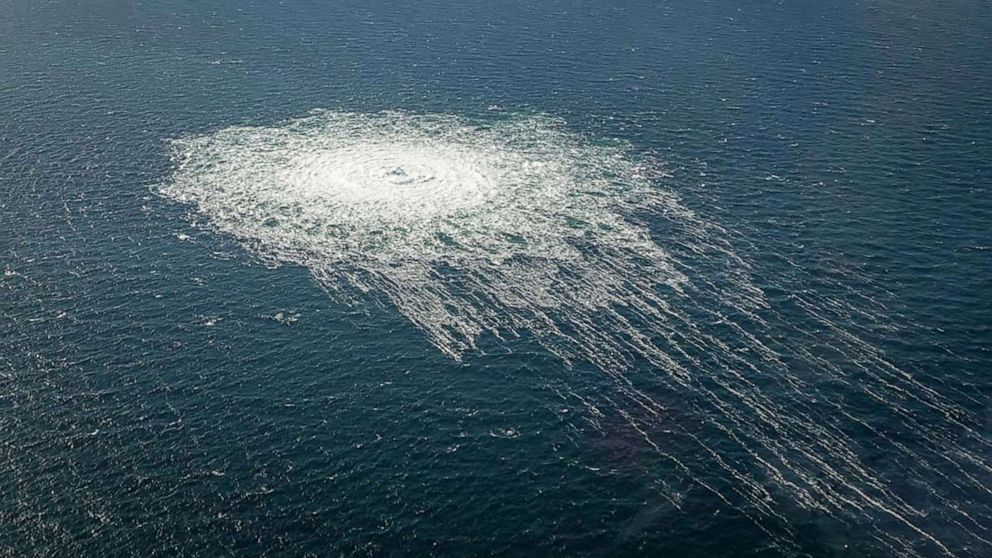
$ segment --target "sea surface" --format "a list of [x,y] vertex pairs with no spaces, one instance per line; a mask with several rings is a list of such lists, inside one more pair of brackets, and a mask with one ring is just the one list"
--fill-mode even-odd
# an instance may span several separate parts
[[657,0],[439,1],[0,1],[0,556],[351,556],[992,557],[992,5],[986,0]]

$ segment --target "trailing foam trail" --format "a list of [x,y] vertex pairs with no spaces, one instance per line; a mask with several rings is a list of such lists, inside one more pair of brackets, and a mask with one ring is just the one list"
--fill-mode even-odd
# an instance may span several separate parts
[[[785,549],[795,536],[782,503],[857,526],[868,525],[877,543],[896,556],[951,554],[968,545],[988,550],[991,511],[988,499],[972,500],[969,495],[991,493],[990,441],[974,426],[981,423],[942,394],[889,362],[850,325],[854,318],[885,327],[884,305],[855,291],[866,308],[812,292],[795,293],[789,301],[804,319],[792,324],[751,280],[749,264],[733,251],[734,234],[699,217],[658,185],[664,173],[620,143],[594,143],[568,131],[561,121],[539,115],[475,122],[453,116],[387,112],[368,115],[318,111],[305,118],[272,127],[238,127],[172,141],[177,171],[159,190],[165,196],[191,205],[217,230],[239,239],[248,250],[267,262],[305,265],[331,295],[349,301],[384,298],[419,328],[435,346],[457,360],[485,333],[501,338],[527,332],[565,362],[591,361],[612,379],[613,394],[580,393],[573,385],[555,391],[589,411],[589,424],[600,429],[610,408],[671,466],[666,498],[679,505],[677,476],[740,511]],[[933,494],[941,508],[923,510],[902,496],[863,455],[884,451],[900,461],[904,477]],[[912,445],[900,442],[846,399],[870,401]],[[692,428],[672,421],[659,396],[674,396],[695,421]],[[698,449],[689,457],[666,445],[666,435]]]

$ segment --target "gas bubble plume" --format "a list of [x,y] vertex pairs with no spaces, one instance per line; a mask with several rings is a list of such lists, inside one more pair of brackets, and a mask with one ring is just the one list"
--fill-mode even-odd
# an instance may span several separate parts
[[[564,359],[585,358],[607,367],[628,359],[628,350],[592,326],[597,314],[611,314],[617,306],[636,306],[655,313],[667,303],[653,293],[658,285],[677,290],[686,279],[636,214],[640,212],[687,213],[674,196],[653,186],[655,171],[632,160],[621,146],[590,144],[565,131],[561,122],[544,116],[475,125],[453,116],[425,116],[391,112],[373,115],[321,112],[279,128],[230,128],[211,135],[174,141],[179,170],[162,191],[168,197],[194,205],[216,229],[242,240],[256,256],[272,262],[290,262],[305,266],[331,291],[346,297],[371,291],[384,296],[446,353],[458,359],[484,332],[500,336],[527,328]],[[565,333],[559,323],[595,329]],[[646,343],[637,353],[664,357]]]
[[315,111],[306,117],[269,127],[234,127],[171,141],[176,169],[159,193],[191,206],[192,213],[266,262],[303,265],[331,295],[350,304],[372,299],[388,303],[419,328],[436,348],[459,360],[485,335],[505,340],[525,333],[566,363],[591,363],[608,377],[610,390],[588,389],[557,375],[546,382],[564,401],[586,410],[583,427],[608,433],[612,416],[654,456],[643,468],[676,511],[691,493],[706,493],[761,528],[772,547],[796,555],[799,532],[791,517],[826,518],[891,556],[957,555],[978,549],[992,553],[992,447],[981,418],[961,403],[979,403],[965,390],[930,384],[886,359],[883,351],[865,339],[893,329],[890,309],[871,295],[870,279],[850,270],[803,280],[823,288],[798,288],[785,277],[766,277],[756,286],[751,265],[734,248],[749,241],[688,209],[664,184],[662,167],[623,143],[595,141],[570,131],[553,117],[505,115],[480,121],[456,116],[388,112],[367,114]]

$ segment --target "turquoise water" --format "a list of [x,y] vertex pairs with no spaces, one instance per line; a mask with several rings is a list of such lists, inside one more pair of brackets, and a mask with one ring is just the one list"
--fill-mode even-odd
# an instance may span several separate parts
[[0,555],[192,555],[987,556],[992,547],[992,441],[988,411],[992,333],[992,117],[992,15],[986,2],[476,2],[366,3],[21,2],[0,0],[0,437]]

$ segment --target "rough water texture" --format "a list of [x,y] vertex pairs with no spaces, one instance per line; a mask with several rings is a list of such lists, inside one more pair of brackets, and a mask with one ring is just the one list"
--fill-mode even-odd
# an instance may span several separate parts
[[992,245],[992,11],[979,0],[834,1],[651,0],[243,2],[0,0],[0,556],[427,556],[881,558],[992,555]]
[[[932,516],[901,499],[859,455],[849,429],[911,459],[925,488],[942,504],[939,518],[979,544],[988,545],[988,526],[926,479],[931,472],[955,490],[992,497],[992,470],[986,457],[991,441],[962,421],[965,411],[886,360],[875,347],[846,328],[839,316],[858,314],[881,321],[880,309],[858,307],[810,292],[794,298],[835,356],[829,359],[801,345],[776,346],[764,316],[775,311],[749,277],[749,264],[732,251],[728,232],[697,217],[664,188],[664,172],[657,161],[639,159],[623,144],[576,136],[562,122],[546,116],[507,116],[476,122],[456,116],[387,112],[367,115],[314,110],[312,115],[272,127],[236,127],[172,141],[176,172],[159,192],[195,208],[192,219],[238,239],[251,252],[268,263],[304,265],[330,294],[348,302],[385,300],[421,329],[435,346],[457,360],[486,333],[499,339],[528,333],[567,364],[582,359],[592,362],[614,381],[614,394],[604,400],[689,482],[711,492],[762,528],[767,520],[786,520],[778,511],[783,497],[802,509],[861,522],[892,555],[917,556],[922,548],[952,556]],[[626,376],[636,362],[647,362],[655,372],[653,381],[681,397],[723,439],[732,440],[748,461],[730,462],[703,436],[684,430],[705,457],[692,465],[666,450],[667,408]],[[894,440],[842,400],[820,394],[796,369],[814,369],[817,385],[830,378],[892,413],[941,455],[939,464]],[[726,494],[706,480],[714,470],[737,482]],[[658,479],[676,507],[680,493],[668,479]],[[825,421],[807,409],[826,406],[839,421]],[[793,534],[766,530],[768,537],[787,546]],[[666,236],[652,237],[644,217],[650,216]],[[698,321],[721,325],[723,337],[709,334]],[[604,415],[595,405],[583,400],[592,418]],[[578,397],[566,384],[559,388],[562,398]]]

